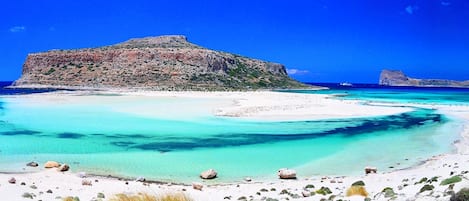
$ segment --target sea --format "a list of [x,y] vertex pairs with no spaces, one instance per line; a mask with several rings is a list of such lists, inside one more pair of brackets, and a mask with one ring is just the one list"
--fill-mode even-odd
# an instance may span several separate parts
[[[327,175],[335,176],[362,175],[364,166],[375,166],[382,172],[408,168],[418,165],[432,156],[455,151],[453,143],[459,139],[463,124],[462,120],[441,113],[431,107],[418,107],[418,104],[429,106],[438,104],[453,105],[467,105],[469,101],[469,89],[447,88],[385,87],[377,85],[357,84],[348,87],[332,83],[313,83],[330,88],[326,90],[287,90],[282,93],[297,93],[328,94],[337,99],[359,100],[362,104],[385,103],[393,107],[411,107],[411,111],[399,114],[353,118],[342,118],[318,120],[288,121],[243,120],[234,118],[214,116],[210,111],[198,111],[199,106],[205,104],[216,104],[204,99],[134,99],[116,95],[93,95],[92,101],[75,102],[65,101],[58,96],[52,101],[40,97],[24,98],[24,94],[51,92],[55,90],[7,89],[11,82],[0,82],[0,172],[20,172],[39,171],[33,168],[25,168],[25,164],[31,161],[42,163],[52,160],[70,164],[72,171],[107,176],[129,178],[144,177],[149,180],[186,183],[199,180],[198,176],[201,171],[212,168],[219,172],[218,178],[212,182],[237,182],[249,177],[259,180],[270,180],[276,178],[277,169],[290,168],[297,170],[299,178]],[[161,109],[162,116],[148,115],[141,109],[146,106]]]

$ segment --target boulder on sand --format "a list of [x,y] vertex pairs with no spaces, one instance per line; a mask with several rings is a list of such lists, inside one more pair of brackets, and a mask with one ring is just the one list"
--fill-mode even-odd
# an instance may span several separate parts
[[208,170],[207,170],[201,173],[200,176],[203,179],[213,179],[217,177],[217,173],[214,169],[210,169]]
[[60,164],[58,162],[54,161],[47,161],[44,165],[45,168],[55,168],[60,166]]
[[201,191],[203,187],[203,184],[198,182],[193,182],[192,185],[193,189],[198,190],[200,190]]
[[278,175],[280,179],[296,179],[296,171],[291,169],[285,168],[281,168],[283,169],[278,170]]
[[11,178],[7,181],[11,184],[15,184],[16,183],[16,179],[13,177]]

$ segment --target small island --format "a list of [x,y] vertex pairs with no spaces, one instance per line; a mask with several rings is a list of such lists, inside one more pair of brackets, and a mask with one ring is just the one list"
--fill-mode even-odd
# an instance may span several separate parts
[[422,79],[412,78],[405,75],[402,71],[396,70],[382,70],[379,81],[379,85],[390,86],[405,86],[428,87],[452,87],[469,88],[469,80],[463,81],[448,80],[440,79]]
[[134,88],[150,90],[240,90],[306,88],[310,87],[299,82],[289,77],[284,65],[250,58],[234,54],[207,49],[188,42],[186,36],[176,35],[149,37],[129,40],[125,42],[105,47],[79,49],[75,50],[53,50],[46,52],[29,54],[23,66],[22,76],[14,83],[12,87],[27,88],[100,88],[111,89]]

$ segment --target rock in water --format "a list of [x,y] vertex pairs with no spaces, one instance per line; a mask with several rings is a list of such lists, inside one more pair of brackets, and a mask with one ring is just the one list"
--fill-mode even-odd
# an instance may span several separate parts
[[44,166],[46,168],[55,168],[60,166],[61,165],[57,162],[53,161],[47,161]]
[[278,171],[278,175],[280,179],[296,179],[296,171],[291,169],[283,168],[279,170]]
[[16,179],[13,177],[11,178],[7,181],[11,184],[15,184],[16,183]]
[[365,174],[376,173],[377,173],[377,168],[375,167],[371,167],[367,166],[366,168],[365,166]]
[[193,182],[192,185],[193,189],[198,190],[200,190],[200,192],[203,188],[203,184],[198,182]]
[[215,171],[216,170],[211,169],[207,170],[201,173],[200,176],[203,179],[213,179],[217,177],[217,172]]
[[38,163],[36,162],[30,162],[26,164],[26,166],[33,167],[38,167]]
[[141,182],[145,182],[146,180],[144,177],[140,176],[141,177],[137,177],[136,180],[136,181]]
[[68,166],[70,165],[65,164],[61,164],[63,165],[59,166],[57,170],[63,172],[68,171],[70,167]]
[[311,88],[311,86],[305,85],[289,77],[284,66],[280,64],[253,59],[233,54],[207,49],[188,42],[186,36],[161,36],[133,39],[122,43],[104,47],[73,50],[53,50],[46,52],[29,54],[23,66],[23,74],[13,85],[19,87],[74,88],[142,88],[156,90],[214,90],[292,88]]

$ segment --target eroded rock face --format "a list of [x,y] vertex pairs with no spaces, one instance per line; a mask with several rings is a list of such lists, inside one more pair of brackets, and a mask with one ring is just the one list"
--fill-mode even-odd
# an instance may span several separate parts
[[380,77],[379,84],[387,86],[410,86],[433,87],[469,87],[469,81],[456,81],[452,80],[434,79],[423,79],[411,78],[405,75],[402,71],[394,70],[382,70]]
[[22,87],[34,86],[39,87],[79,87],[102,88],[141,88],[165,90],[244,89],[271,88],[300,88],[305,86],[288,77],[284,65],[248,58],[233,54],[206,49],[188,42],[185,36],[162,36],[137,39],[133,39],[119,44],[97,48],[93,48],[74,50],[54,50],[46,52],[29,54],[24,64],[22,77],[15,82],[13,86]]

